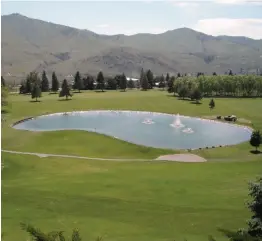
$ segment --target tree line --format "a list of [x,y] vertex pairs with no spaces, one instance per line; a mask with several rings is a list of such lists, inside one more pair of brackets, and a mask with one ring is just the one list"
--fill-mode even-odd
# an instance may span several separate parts
[[[212,76],[205,76],[202,72],[197,73],[196,77],[188,76],[187,74],[183,75],[179,73],[175,76],[170,76],[168,72],[166,75],[156,76],[153,73],[150,69],[145,71],[142,69],[140,74],[140,78],[136,81],[129,79],[128,81],[124,73],[113,77],[105,77],[102,71],[99,72],[96,77],[89,75],[82,77],[79,71],[76,72],[72,86],[65,78],[61,85],[61,90],[58,96],[73,96],[70,92],[71,89],[80,92],[83,90],[99,90],[103,92],[105,90],[118,90],[126,91],[127,88],[131,89],[134,88],[140,89],[146,91],[157,87],[166,90],[170,93],[178,94],[182,99],[187,98],[198,101],[203,97],[223,96],[224,97],[262,97],[262,76],[252,75],[233,75],[230,71],[228,75],[218,75],[214,72]],[[33,98],[41,97],[41,92],[48,92],[50,91],[56,93],[60,88],[60,82],[59,82],[55,72],[52,73],[51,82],[51,87],[49,87],[49,81],[45,71],[43,71],[41,78],[37,73],[33,72],[27,75],[26,80],[22,81],[20,89],[20,94],[26,94],[31,93]],[[4,79],[2,78],[1,82],[4,83]]]
[[177,93],[181,98],[185,98],[190,97],[192,93],[196,90],[206,97],[220,96],[227,97],[262,97],[262,76],[252,75],[225,75],[217,76],[219,75],[208,76],[200,75],[197,77],[191,77],[187,76],[176,78],[168,90],[170,92]]

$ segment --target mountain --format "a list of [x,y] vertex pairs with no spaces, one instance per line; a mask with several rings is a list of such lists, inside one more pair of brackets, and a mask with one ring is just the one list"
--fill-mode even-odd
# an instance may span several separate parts
[[199,72],[211,72],[223,73],[230,68],[236,73],[242,68],[253,71],[262,66],[262,40],[255,40],[243,37],[237,37],[223,36],[215,37],[186,28],[182,28],[170,31],[160,34],[138,34],[130,36],[122,35],[116,35],[110,36],[97,34],[87,30],[82,30],[26,17],[19,14],[6,15],[1,17],[2,23],[2,73],[6,75],[21,76],[21,78],[31,71],[41,71],[45,69],[49,76],[54,70],[62,77],[73,74],[78,70],[82,73],[96,74],[100,70],[109,75],[119,74],[123,72],[128,76],[138,77],[142,68],[152,70],[154,74],[163,74],[167,73],[188,72],[192,73]]

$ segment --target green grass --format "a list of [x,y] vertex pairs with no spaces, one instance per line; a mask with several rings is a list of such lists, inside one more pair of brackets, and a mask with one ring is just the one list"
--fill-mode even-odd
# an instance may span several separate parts
[[[224,240],[218,228],[238,229],[245,226],[245,220],[251,216],[244,203],[248,198],[248,181],[255,179],[262,169],[262,156],[250,154],[251,148],[247,142],[233,147],[209,149],[194,152],[209,159],[208,163],[128,162],[95,161],[61,158],[41,158],[30,156],[2,153],[3,168],[2,173],[2,230],[6,241],[27,240],[27,234],[20,230],[19,222],[28,222],[46,231],[63,230],[70,235],[72,228],[79,228],[84,240],[93,240],[98,236],[103,236],[105,240],[113,241],[134,240],[142,241],[181,240],[204,241],[211,234]],[[39,103],[30,103],[30,96],[10,95],[9,100],[11,104],[11,112],[7,114],[6,121],[2,127],[2,149],[99,157],[151,158],[174,151],[142,147],[101,135],[78,131],[66,131],[37,133],[14,130],[9,126],[14,122],[27,117],[47,113],[95,109],[117,109],[153,111],[195,116],[225,115],[234,114],[241,118],[251,120],[255,127],[262,130],[262,99],[216,99],[216,108],[210,112],[208,107],[209,99],[204,99],[201,105],[194,105],[187,101],[180,101],[161,91],[129,91],[125,93],[112,91],[104,93],[88,92],[74,95],[72,101],[58,101],[57,95],[45,95]]]
[[245,226],[245,221],[250,215],[244,204],[248,197],[247,181],[255,179],[256,175],[261,173],[262,167],[262,162],[257,161],[247,162],[229,162],[225,163],[215,162],[190,164],[180,163],[121,162],[73,160],[75,159],[45,158],[9,154],[3,153],[4,167],[2,174],[2,231],[5,235],[5,241],[26,240],[26,234],[19,229],[19,222],[32,223],[45,231],[58,230],[63,230],[70,234],[73,228],[79,228],[84,240],[93,240],[98,236],[103,236],[105,240],[113,241],[134,240],[148,241],[157,240],[184,240],[183,237],[189,240],[202,241],[207,240],[207,235],[212,234],[224,241],[217,229],[219,228],[236,229]]

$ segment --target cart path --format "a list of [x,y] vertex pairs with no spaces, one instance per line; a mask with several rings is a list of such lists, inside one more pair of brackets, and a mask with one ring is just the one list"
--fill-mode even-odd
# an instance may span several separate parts
[[90,157],[82,156],[70,155],[54,154],[40,153],[28,152],[24,152],[8,150],[1,150],[2,152],[15,154],[30,155],[37,156],[41,158],[48,157],[56,157],[69,158],[73,158],[91,160],[113,161],[166,161],[185,162],[206,162],[207,160],[199,156],[192,154],[175,154],[160,156],[158,158],[154,159],[138,159],[132,158],[134,159],[116,158],[104,158]]

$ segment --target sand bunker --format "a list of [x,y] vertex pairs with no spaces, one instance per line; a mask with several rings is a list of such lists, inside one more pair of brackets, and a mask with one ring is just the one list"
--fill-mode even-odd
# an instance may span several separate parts
[[170,155],[166,155],[160,156],[154,160],[161,161],[169,161],[186,162],[206,162],[207,160],[197,155],[191,154],[174,154]]

